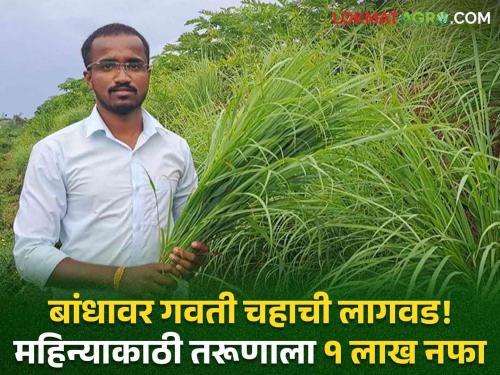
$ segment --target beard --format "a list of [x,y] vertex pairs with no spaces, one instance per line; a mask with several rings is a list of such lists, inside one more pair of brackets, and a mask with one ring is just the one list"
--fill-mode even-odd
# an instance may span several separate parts
[[137,96],[133,102],[121,103],[114,103],[110,100],[101,96],[94,91],[97,100],[103,108],[107,110],[112,113],[119,115],[127,115],[136,110],[140,108],[146,97],[147,92],[140,96]]

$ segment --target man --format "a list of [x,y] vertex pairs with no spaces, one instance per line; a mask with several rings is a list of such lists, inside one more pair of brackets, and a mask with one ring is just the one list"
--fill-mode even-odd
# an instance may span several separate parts
[[[175,247],[171,255],[171,264],[158,264],[160,253],[159,229],[174,221],[198,181],[189,148],[184,139],[165,129],[141,107],[147,93],[150,78],[149,47],[144,37],[133,28],[120,24],[109,24],[98,29],[89,36],[82,46],[82,54],[85,66],[84,79],[95,94],[96,104],[90,116],[55,133],[37,143],[33,148],[27,168],[18,212],[14,224],[15,239],[14,256],[18,270],[25,279],[42,287],[106,289],[114,289],[122,293],[146,296],[161,294],[177,285],[173,276],[188,278],[202,263],[208,246],[198,240],[192,243],[194,254]],[[57,241],[61,243],[60,249],[56,248]]]

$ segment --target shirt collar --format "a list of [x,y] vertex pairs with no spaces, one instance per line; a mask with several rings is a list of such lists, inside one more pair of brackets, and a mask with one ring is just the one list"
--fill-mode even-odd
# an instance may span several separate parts
[[[95,105],[90,115],[86,120],[86,136],[88,137],[94,133],[100,131],[104,131],[108,137],[113,137],[109,129],[106,125],[99,113]],[[162,125],[152,116],[144,109],[142,109],[143,125],[143,130],[142,134],[146,139],[157,133],[157,128],[162,128]]]
[[156,133],[158,128],[163,128],[163,126],[148,112],[144,109],[142,109],[143,123],[143,135],[147,138],[148,138]]

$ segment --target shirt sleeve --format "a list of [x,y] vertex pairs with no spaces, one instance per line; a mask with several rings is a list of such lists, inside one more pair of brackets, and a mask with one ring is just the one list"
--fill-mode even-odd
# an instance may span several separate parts
[[198,180],[192,157],[191,152],[186,142],[185,145],[185,159],[184,170],[182,175],[177,186],[174,196],[173,203],[173,218],[175,222],[179,216],[190,194],[195,190],[197,186]]
[[18,271],[24,279],[39,286],[44,287],[48,279],[59,262],[68,256],[54,246],[59,239],[61,220],[66,212],[66,191],[57,154],[44,141],[35,145],[29,159],[19,203],[19,208],[14,223],[15,243],[13,252],[16,265]]

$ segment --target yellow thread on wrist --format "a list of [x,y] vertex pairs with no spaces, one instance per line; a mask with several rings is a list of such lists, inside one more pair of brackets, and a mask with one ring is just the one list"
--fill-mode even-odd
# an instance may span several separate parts
[[124,265],[120,267],[118,267],[118,268],[115,272],[113,280],[113,287],[115,291],[118,291],[125,269]]

